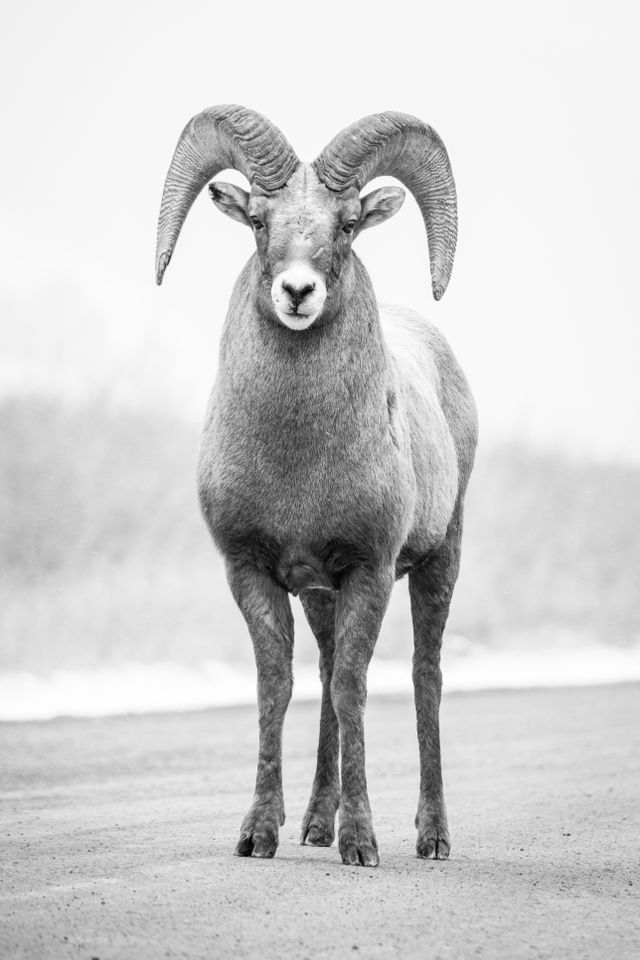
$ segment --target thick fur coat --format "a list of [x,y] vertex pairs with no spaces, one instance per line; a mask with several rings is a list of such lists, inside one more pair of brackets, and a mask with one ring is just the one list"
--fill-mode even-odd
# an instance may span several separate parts
[[255,255],[237,280],[223,333],[219,368],[206,419],[199,470],[200,500],[212,534],[225,557],[249,557],[292,593],[311,586],[338,586],[341,574],[354,563],[394,562],[397,577],[406,573],[443,542],[458,497],[463,493],[472,466],[476,436],[475,408],[467,383],[443,335],[422,317],[401,307],[377,307],[369,275],[354,253],[343,277],[343,308],[337,320],[299,332],[289,330],[258,310],[254,294],[260,270]]

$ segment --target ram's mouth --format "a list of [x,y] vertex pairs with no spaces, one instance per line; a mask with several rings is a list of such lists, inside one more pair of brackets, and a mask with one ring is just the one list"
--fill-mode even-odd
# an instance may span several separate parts
[[282,324],[292,330],[298,331],[302,331],[308,328],[315,322],[317,315],[315,312],[309,313],[304,313],[280,310],[276,311],[278,318]]

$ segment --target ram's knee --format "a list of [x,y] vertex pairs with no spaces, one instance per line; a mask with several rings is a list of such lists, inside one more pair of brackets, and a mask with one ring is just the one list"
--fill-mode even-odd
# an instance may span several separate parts
[[351,720],[360,719],[363,715],[366,702],[366,674],[351,667],[339,667],[335,666],[331,682],[331,697],[334,709],[341,723]]
[[290,670],[269,672],[267,676],[259,675],[258,686],[258,699],[260,716],[266,718],[273,715],[277,716],[283,714],[286,710],[292,697],[292,675]]
[[320,677],[323,687],[328,683],[331,683],[333,672],[333,658],[321,653],[319,660],[319,671]]

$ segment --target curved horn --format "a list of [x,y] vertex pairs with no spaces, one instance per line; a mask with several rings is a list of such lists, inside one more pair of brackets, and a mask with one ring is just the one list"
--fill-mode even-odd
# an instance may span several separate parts
[[457,209],[454,179],[445,147],[435,130],[412,115],[388,111],[367,116],[341,131],[313,162],[316,173],[330,190],[341,191],[354,185],[359,191],[374,177],[388,175],[396,177],[411,191],[419,205],[428,235],[433,296],[438,301],[445,292],[452,269],[457,237]]
[[156,256],[156,280],[159,285],[170,260],[183,223],[196,197],[208,181],[222,170],[229,168],[239,170],[251,183],[268,192],[282,188],[300,162],[293,149],[276,126],[259,113],[237,105],[217,105],[194,116],[185,127],[177,144],[165,182],[159,217]]

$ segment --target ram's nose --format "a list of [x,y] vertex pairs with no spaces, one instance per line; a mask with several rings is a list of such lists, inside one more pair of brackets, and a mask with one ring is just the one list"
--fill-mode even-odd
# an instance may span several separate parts
[[274,278],[271,291],[272,300],[279,320],[291,329],[302,330],[311,325],[322,310],[327,293],[324,278],[319,272],[302,263],[290,265]]
[[316,284],[313,282],[302,280],[282,279],[282,289],[289,295],[293,308],[297,309],[304,299],[315,290]]

